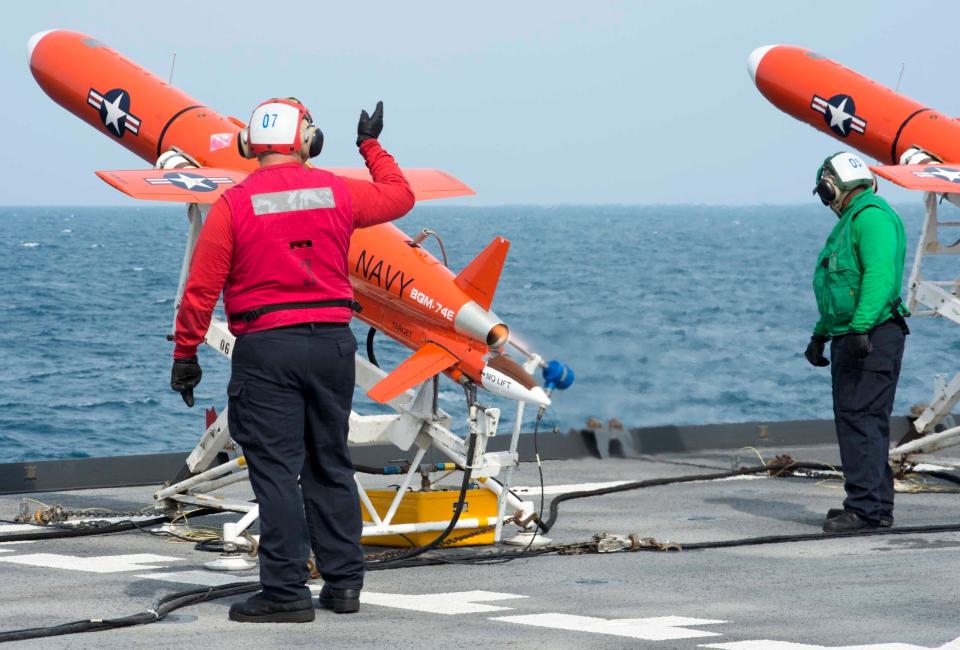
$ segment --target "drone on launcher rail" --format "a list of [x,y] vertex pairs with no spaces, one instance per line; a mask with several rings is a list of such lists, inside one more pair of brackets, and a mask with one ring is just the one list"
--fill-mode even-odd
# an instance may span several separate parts
[[[376,512],[360,485],[361,498],[371,520],[363,537],[440,530],[450,521],[392,524],[392,519],[428,448],[434,447],[499,497],[497,518],[473,518],[457,522],[459,527],[496,524],[498,540],[506,505],[529,514],[532,507],[506,490],[518,458],[516,448],[525,403],[542,409],[550,405],[550,392],[570,386],[574,373],[557,361],[548,362],[511,339],[510,328],[490,309],[510,243],[498,236],[457,275],[421,246],[429,229],[412,238],[390,223],[355,230],[349,248],[350,278],[361,321],[414,351],[390,373],[357,355],[357,384],[369,397],[396,410],[395,415],[350,415],[350,440],[353,445],[389,442],[403,449],[418,448],[396,497],[385,517]],[[62,107],[155,166],[145,169],[95,172],[101,179],[125,194],[143,200],[187,203],[189,230],[175,306],[178,310],[194,249],[208,207],[227,189],[239,182],[258,165],[240,155],[236,136],[245,125],[240,119],[222,115],[175,88],[94,38],[72,31],[54,30],[35,34],[28,43],[29,68],[42,89]],[[218,453],[231,448],[225,409],[219,416],[209,414],[206,431],[173,484],[158,491],[155,499],[208,506],[247,513],[239,523],[225,526],[225,540],[242,543],[239,534],[257,518],[256,506],[248,503],[230,504],[208,492],[247,477],[242,455],[215,466]],[[448,429],[451,418],[437,406],[438,376],[442,373],[465,388],[470,434],[479,436],[472,459],[464,439]],[[470,195],[475,192],[454,177],[437,169],[404,169],[417,201]],[[477,402],[478,388],[518,403],[510,451],[486,453],[485,440],[496,433],[500,411]],[[206,335],[206,343],[229,358],[235,341],[225,322],[215,318]],[[363,168],[333,168],[329,171],[344,177],[370,179]],[[504,352],[508,345],[521,355],[520,363]],[[506,483],[491,479],[506,467]],[[540,370],[543,384],[533,377]]]

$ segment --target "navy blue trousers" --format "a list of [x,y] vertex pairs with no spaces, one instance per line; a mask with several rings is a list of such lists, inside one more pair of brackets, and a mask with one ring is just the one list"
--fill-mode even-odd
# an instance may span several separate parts
[[317,567],[326,584],[338,589],[362,588],[364,564],[360,541],[362,521],[353,467],[347,444],[348,424],[354,388],[356,340],[348,327],[301,326],[263,331],[239,336],[234,347],[231,378],[228,386],[229,402],[228,422],[232,438],[242,447],[260,511],[260,576],[265,597],[280,602],[310,597],[307,564],[311,545],[317,560]]
[[835,422],[845,480],[846,497],[843,506],[876,525],[882,515],[892,516],[894,504],[893,476],[888,462],[890,422],[904,349],[905,331],[895,320],[889,320],[872,329],[869,334],[872,351],[865,359],[856,359],[849,352],[845,336],[834,338],[831,343],[831,365]]

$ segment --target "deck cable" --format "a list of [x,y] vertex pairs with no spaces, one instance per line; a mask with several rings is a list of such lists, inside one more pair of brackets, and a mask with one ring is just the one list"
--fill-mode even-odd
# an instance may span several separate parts
[[203,507],[173,516],[165,515],[138,521],[129,519],[113,522],[96,522],[96,525],[85,524],[51,524],[39,528],[42,532],[25,531],[0,534],[0,543],[34,541],[113,534],[138,530],[143,531],[148,527],[172,522],[178,520],[217,514],[222,514],[218,509]]
[[[260,582],[250,581],[173,593],[159,599],[154,607],[132,615],[111,619],[86,619],[58,625],[0,632],[0,643],[14,641],[143,625],[158,622],[175,610],[191,605],[259,590]],[[599,534],[589,541],[549,545],[518,550],[499,550],[458,554],[448,557],[425,554],[440,544],[453,529],[454,523],[431,543],[416,549],[405,549],[406,554],[368,563],[367,571],[433,566],[452,563],[489,563],[493,560],[550,555],[575,555],[600,552],[598,546]],[[814,533],[765,536],[704,542],[660,544],[648,538],[645,544],[638,544],[611,553],[647,551],[689,551],[846,538],[933,533],[960,532],[959,524],[953,524],[870,529],[838,533]],[[559,504],[570,500],[665,485],[718,480],[754,474],[768,473],[772,476],[796,476],[795,470],[818,472],[836,470],[832,466],[821,463],[791,462],[779,464],[772,463],[725,472],[638,481],[599,489],[567,493],[554,498],[550,506],[550,517],[543,525],[547,530],[555,524],[559,514]],[[127,530],[146,526],[149,522],[116,522],[109,530],[75,531],[57,531],[61,533],[74,532],[73,536],[122,532],[111,528],[125,524]],[[915,474],[931,476],[960,484],[960,477],[945,472],[913,470]],[[10,538],[0,535],[0,543]],[[197,516],[200,512],[195,510],[190,515]]]

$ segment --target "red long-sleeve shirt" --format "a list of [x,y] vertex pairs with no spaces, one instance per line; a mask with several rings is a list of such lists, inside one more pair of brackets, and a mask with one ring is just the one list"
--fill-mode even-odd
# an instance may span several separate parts
[[[234,251],[234,241],[231,211],[226,201],[222,198],[214,203],[205,221],[193,253],[189,275],[176,321],[174,358],[189,358],[195,356],[197,348],[204,340],[214,309],[231,270]],[[351,195],[354,228],[362,228],[394,220],[406,214],[414,206],[414,196],[409,184],[392,156],[373,138],[361,143],[360,150],[373,182],[340,177]]]

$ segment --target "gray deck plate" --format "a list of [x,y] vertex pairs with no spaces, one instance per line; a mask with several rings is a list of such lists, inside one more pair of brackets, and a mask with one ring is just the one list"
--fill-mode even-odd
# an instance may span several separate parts
[[[225,616],[231,598],[179,610],[180,620],[134,628],[21,642],[22,647],[69,648],[257,647],[396,648],[446,647],[653,648],[729,647],[741,650],[865,646],[901,650],[913,647],[936,648],[960,636],[956,576],[960,561],[960,535],[954,533],[856,538],[718,550],[530,558],[499,566],[449,566],[369,572],[365,589],[379,604],[366,603],[359,615],[339,616],[319,611],[316,623],[303,625],[255,625],[230,623]],[[2,631],[90,617],[106,618],[144,611],[160,595],[197,586],[148,577],[197,570],[213,555],[136,532],[99,537],[0,545],[0,627]],[[602,531],[639,534],[665,540],[687,542],[818,531],[823,513],[843,499],[839,485],[822,485],[807,480],[759,478],[662,487],[564,503],[553,539],[572,542]],[[723,470],[730,467],[732,451],[649,457],[642,459],[554,461],[543,464],[547,485],[643,479],[709,471],[681,463],[703,464]],[[102,573],[12,563],[8,560],[35,554],[81,557],[151,554],[171,558],[152,565],[158,568]],[[955,493],[897,494],[897,525],[960,523],[960,500]],[[398,608],[397,594],[423,595],[468,591],[494,592],[518,597],[484,602],[482,593],[471,608],[499,607],[504,609],[451,614]],[[127,488],[37,495],[46,503],[123,509],[148,503],[150,488]],[[799,459],[838,461],[833,446],[782,449]],[[678,638],[653,640],[670,621],[608,622],[617,619],[651,619],[660,617],[699,619],[686,625],[678,618]],[[20,496],[0,496],[0,518],[13,518]],[[458,597],[418,598],[420,609],[455,603]],[[523,465],[517,485],[535,485],[536,466]],[[750,452],[740,451],[741,463],[752,464]],[[250,494],[248,486],[234,488],[238,497]],[[572,625],[590,629],[558,629]]]

